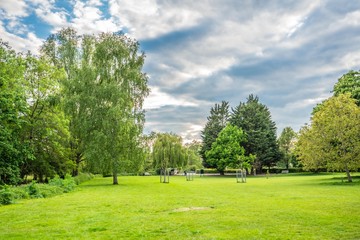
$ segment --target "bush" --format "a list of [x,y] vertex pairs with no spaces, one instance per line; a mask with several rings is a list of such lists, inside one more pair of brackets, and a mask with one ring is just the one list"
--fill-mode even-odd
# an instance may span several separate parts
[[52,197],[58,195],[62,194],[64,191],[62,187],[53,185],[45,184],[38,184],[37,189],[38,187],[39,195],[40,196],[44,198]]
[[49,186],[55,186],[63,190],[61,191],[67,193],[73,190],[74,190],[76,185],[75,180],[68,174],[66,174],[65,179],[61,179],[59,176],[55,176],[53,179],[49,180]]
[[30,197],[33,198],[43,198],[43,197],[40,192],[39,188],[36,182],[34,181],[32,181],[27,187],[27,191]]
[[15,187],[11,188],[11,190],[14,194],[14,198],[18,200],[19,199],[26,199],[30,198],[30,196],[25,186],[18,186],[20,187]]
[[94,176],[92,174],[88,173],[80,173],[79,175],[73,178],[77,186],[78,185],[82,183],[92,179]]
[[15,198],[14,199],[14,194],[9,187],[5,186],[6,187],[1,190],[0,191],[0,204],[3,205],[7,205],[13,203]]

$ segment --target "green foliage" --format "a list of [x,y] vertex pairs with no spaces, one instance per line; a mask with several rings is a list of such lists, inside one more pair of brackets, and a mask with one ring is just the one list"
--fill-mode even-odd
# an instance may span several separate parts
[[12,204],[14,201],[15,197],[14,193],[10,190],[10,187],[5,185],[5,187],[4,188],[0,190],[0,205],[5,205]]
[[335,96],[337,96],[341,94],[348,93],[350,94],[352,98],[356,99],[356,100],[358,107],[360,104],[360,72],[352,70],[342,76],[334,86],[333,91]]
[[182,141],[181,137],[177,136],[176,134],[168,133],[158,133],[153,147],[153,160],[154,168],[156,169],[179,168],[183,168],[188,165],[188,158],[186,149],[182,145]]
[[82,173],[78,174],[75,178],[74,176],[73,178],[75,182],[77,186],[78,185],[84,182],[91,180],[91,179],[95,176],[90,173]]
[[26,151],[26,145],[22,144],[22,137],[20,132],[25,123],[21,117],[27,112],[27,108],[25,92],[22,86],[24,83],[24,64],[23,59],[19,56],[6,44],[0,40],[0,184],[17,184],[20,180],[20,166],[25,156],[32,155]]
[[232,110],[232,114],[230,118],[230,123],[242,129],[247,137],[247,142],[243,144],[247,155],[251,154],[256,155],[255,167],[261,170],[263,165],[270,167],[276,163],[280,158],[280,153],[276,138],[276,125],[271,119],[271,115],[269,109],[263,104],[259,102],[259,98],[250,94],[246,103],[239,102],[241,103]]
[[64,192],[66,193],[71,191],[74,190],[74,189],[76,185],[76,181],[68,174],[67,174],[64,179],[62,179],[58,176],[56,176],[52,179],[49,181],[49,185],[52,186],[56,186],[60,187],[63,191]]
[[144,121],[144,112],[142,108],[143,101],[149,91],[147,84],[147,76],[142,71],[145,55],[139,53],[139,43],[121,34],[101,34],[97,36],[84,35],[79,37],[74,29],[67,28],[50,37],[42,47],[42,54],[56,66],[63,67],[66,73],[66,78],[63,82],[63,93],[65,97],[65,110],[70,119],[70,123],[72,159],[76,167],[74,173],[77,174],[81,163],[86,159],[86,168],[90,171],[100,173],[112,173],[114,178],[113,183],[117,185],[117,172],[122,171],[139,171],[139,165],[143,162],[144,154],[140,144],[140,136],[142,132]]
[[360,108],[356,105],[355,100],[351,98],[350,94],[339,94],[341,95],[332,97],[323,103],[321,108],[313,115],[311,125],[301,129],[299,139],[296,145],[297,154],[305,169],[313,169],[326,168],[330,170],[346,171],[348,178],[348,182],[352,181],[350,173],[351,170],[357,170],[360,166]]
[[212,165],[207,161],[207,159],[206,152],[211,149],[213,142],[215,142],[218,135],[225,126],[227,125],[229,117],[229,103],[225,101],[222,101],[221,104],[215,104],[215,106],[210,109],[210,116],[207,117],[207,122],[205,126],[203,131],[201,133],[202,141],[203,143],[200,152],[200,154],[203,160],[203,165],[206,167],[216,167]]
[[279,138],[278,139],[278,145],[283,157],[282,159],[284,163],[286,169],[289,169],[289,164],[293,162],[294,162],[295,156],[294,151],[296,139],[297,135],[296,134],[291,127],[285,127],[282,132]]
[[35,181],[32,181],[27,187],[27,191],[30,197],[33,198],[43,198],[43,196],[40,192],[38,185]]
[[219,134],[216,140],[212,145],[211,149],[206,152],[206,156],[208,161],[211,165],[216,166],[216,169],[221,173],[223,173],[226,167],[239,168],[244,164],[246,165],[251,158],[245,157],[245,149],[240,145],[247,141],[245,135],[241,129],[235,126],[228,124]]
[[203,167],[202,163],[202,159],[200,155],[201,148],[202,146],[201,142],[199,142],[194,140],[190,143],[185,144],[185,148],[187,149],[188,165],[196,169],[202,168]]

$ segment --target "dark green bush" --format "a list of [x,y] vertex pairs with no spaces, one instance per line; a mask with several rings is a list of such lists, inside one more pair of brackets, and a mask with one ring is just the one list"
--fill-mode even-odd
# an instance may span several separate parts
[[40,192],[38,185],[35,181],[32,181],[27,187],[27,191],[31,198],[43,198],[43,197]]
[[1,190],[0,191],[0,205],[7,205],[13,203],[15,198],[14,195],[14,194],[8,186],[6,186]]

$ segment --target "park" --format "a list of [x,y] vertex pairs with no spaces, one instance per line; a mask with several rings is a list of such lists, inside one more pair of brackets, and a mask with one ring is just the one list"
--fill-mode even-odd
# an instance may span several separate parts
[[[226,4],[210,9],[192,6],[176,19],[172,16],[181,13],[180,2],[166,1],[146,1],[157,6],[150,8],[139,1],[128,9],[119,1],[0,1],[0,239],[251,239],[360,239],[360,77],[357,35],[349,36],[359,24],[359,9],[354,3],[342,6],[335,22],[337,6],[324,7],[320,4],[302,15],[294,10],[288,17],[286,9],[276,13],[275,9],[282,7],[254,6],[250,15],[237,18],[249,4],[236,3],[221,14],[221,20],[210,17],[189,19],[222,9]],[[325,24],[313,27],[322,16],[326,11],[331,15]],[[141,9],[145,11],[133,16],[147,16],[140,21],[125,16]],[[38,37],[31,31],[38,26],[43,29]],[[171,6],[173,11],[162,10],[156,5]],[[171,21],[153,28],[154,21]],[[39,24],[50,19],[53,27]],[[295,9],[307,9],[307,2]],[[330,32],[319,36],[319,29]]]
[[185,176],[170,176],[170,184],[160,184],[158,176],[127,176],[119,177],[119,185],[110,184],[111,178],[96,177],[79,185],[75,191],[50,198],[23,200],[11,205],[0,207],[1,224],[0,235],[2,239],[150,239],[359,239],[360,213],[358,206],[360,202],[360,188],[359,175],[355,175],[353,184],[343,181],[346,175],[337,173],[325,173],[321,174],[285,174],[271,175],[268,179],[264,176],[248,177],[247,183],[237,183],[235,176],[195,176],[193,181],[186,181]]

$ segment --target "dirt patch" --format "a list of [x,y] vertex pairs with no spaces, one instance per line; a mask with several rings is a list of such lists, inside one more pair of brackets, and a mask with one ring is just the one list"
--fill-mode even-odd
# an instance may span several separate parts
[[208,210],[212,209],[212,207],[185,207],[183,208],[178,208],[173,210],[173,212],[182,212],[193,211]]

